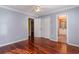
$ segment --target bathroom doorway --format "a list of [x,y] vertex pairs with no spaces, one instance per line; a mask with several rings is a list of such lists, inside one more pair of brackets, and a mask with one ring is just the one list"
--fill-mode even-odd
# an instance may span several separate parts
[[61,15],[63,16],[58,16],[57,23],[58,21],[58,42],[68,43],[67,42],[67,16],[65,15]]

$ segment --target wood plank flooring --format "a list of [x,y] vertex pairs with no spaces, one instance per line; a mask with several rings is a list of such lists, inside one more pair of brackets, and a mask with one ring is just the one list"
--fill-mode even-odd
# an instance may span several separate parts
[[56,42],[50,40],[45,38],[34,38],[34,42],[29,42],[29,40],[27,40],[16,43],[2,47],[0,47],[0,54],[78,54],[79,52],[79,47],[72,46],[64,43]]

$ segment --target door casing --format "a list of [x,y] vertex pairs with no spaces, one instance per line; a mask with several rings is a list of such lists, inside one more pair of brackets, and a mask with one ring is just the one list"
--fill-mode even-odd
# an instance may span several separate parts
[[28,18],[28,33],[29,35],[28,36],[30,45],[32,43],[34,43],[34,19],[30,18]]
[[58,34],[58,28],[59,30],[58,25],[59,27],[58,18],[60,16],[66,16],[67,17],[66,20],[67,22],[66,27],[67,25],[66,32],[66,42],[64,42],[62,43],[67,43],[68,39],[68,17],[65,13],[65,15],[57,15],[56,18],[56,37],[57,41],[59,41],[58,36],[59,32]]

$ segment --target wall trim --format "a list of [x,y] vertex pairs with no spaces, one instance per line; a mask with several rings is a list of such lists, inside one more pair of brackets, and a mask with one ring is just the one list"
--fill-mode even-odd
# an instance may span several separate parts
[[[67,43],[67,44],[72,46],[79,47],[79,45],[74,44],[70,43]],[[52,41],[58,42],[59,41],[55,40],[49,39]]]
[[69,6],[62,8],[52,11],[46,13],[41,15],[33,14],[26,12],[27,13],[17,10],[16,9],[5,6],[0,6],[2,8],[6,9],[20,13],[33,17],[39,17],[48,15],[59,12],[63,11],[67,9],[68,10],[72,9],[76,7],[79,7],[78,5],[74,6]]
[[73,46],[79,47],[79,45],[74,44],[70,43],[66,43]]
[[2,8],[12,11],[16,12],[27,15],[27,16],[36,17],[36,15],[26,12],[23,12],[16,9],[5,6],[0,6],[0,8]]
[[69,10],[74,8],[79,7],[78,5],[72,5],[68,6],[65,7],[61,8],[60,8],[56,10],[52,10],[54,11],[50,10],[52,11],[46,13],[38,16],[38,17],[51,15],[55,13],[57,13],[63,11]]
[[27,39],[29,38],[23,38],[25,39],[16,40],[18,41],[11,42],[4,44],[0,45],[0,47],[1,47],[12,44],[22,41],[26,40]]
[[67,29],[66,35],[67,33],[67,42],[65,43],[68,43],[68,14],[66,9],[66,12],[62,13],[60,13],[57,15],[56,16],[56,38],[58,42],[58,24],[59,26],[58,21],[58,16],[66,16],[67,18],[67,27],[66,31]]
[[52,41],[58,42],[57,41],[57,40],[49,39]]

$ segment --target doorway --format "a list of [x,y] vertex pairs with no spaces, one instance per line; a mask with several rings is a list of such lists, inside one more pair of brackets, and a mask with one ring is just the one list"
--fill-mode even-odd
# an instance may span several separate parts
[[29,44],[35,43],[34,42],[34,19],[30,18],[28,18],[28,35],[29,33],[28,38],[29,38],[28,41],[29,39]]
[[63,16],[58,16],[57,23],[58,21],[58,42],[68,43],[67,42],[67,16],[65,15],[61,15]]

